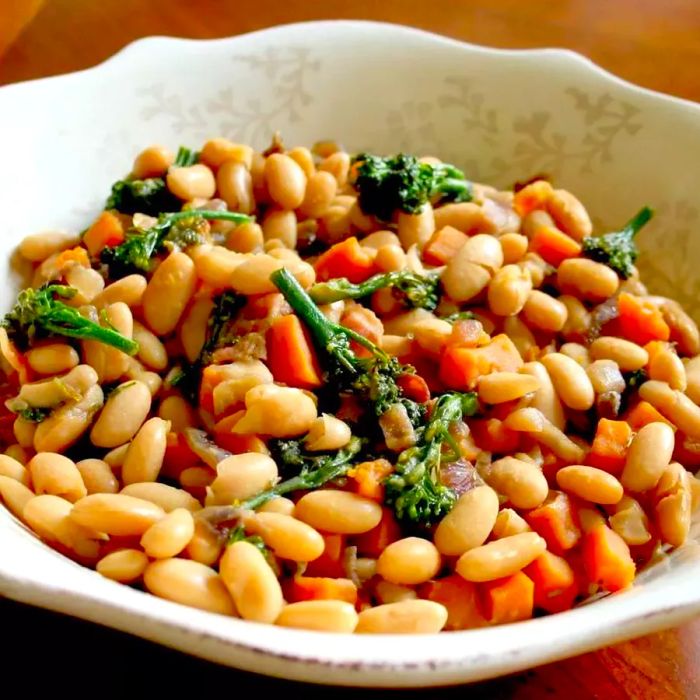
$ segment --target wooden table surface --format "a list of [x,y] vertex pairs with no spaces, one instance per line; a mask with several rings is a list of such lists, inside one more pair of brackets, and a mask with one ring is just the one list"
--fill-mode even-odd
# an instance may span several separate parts
[[[700,101],[700,0],[412,0],[199,0],[50,0],[0,60],[0,85],[94,66],[137,37],[156,34],[206,38],[237,34],[280,23],[323,18],[362,18],[408,24],[472,42],[501,47],[563,46],[579,51],[620,76],[647,87]],[[0,600],[0,618],[16,639],[14,665],[27,661],[33,687],[63,682],[88,688],[90,678],[108,680],[114,690],[134,690],[133,679],[147,673],[158,680],[160,688],[177,690],[186,679],[204,688],[235,693],[254,688],[257,693],[280,691],[289,696],[321,697],[327,690],[254,676],[218,667],[103,628]],[[468,692],[470,698],[533,700],[548,697],[653,700],[700,697],[700,619],[682,627],[506,678],[460,689],[448,689],[431,693],[432,697],[458,697]],[[359,691],[333,690],[334,697],[355,697]],[[0,0],[0,22],[5,1]],[[377,697],[380,693],[362,692]]]

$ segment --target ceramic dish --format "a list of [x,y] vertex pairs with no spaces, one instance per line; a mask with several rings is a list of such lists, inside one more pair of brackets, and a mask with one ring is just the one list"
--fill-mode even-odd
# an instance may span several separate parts
[[[231,39],[203,42],[158,38],[136,42],[102,65],[84,72],[0,89],[0,148],[6,166],[0,169],[3,216],[0,257],[8,262],[0,283],[1,302],[8,307],[17,281],[8,264],[13,249],[23,235],[47,227],[83,228],[99,208],[115,177],[128,170],[133,153],[149,143],[201,143],[205,137],[221,133],[262,147],[274,129],[281,129],[288,143],[309,143],[323,136],[341,138],[349,150],[408,151],[434,154],[463,167],[470,178],[503,186],[544,172],[582,198],[598,225],[617,224],[646,203],[656,208],[658,216],[641,237],[643,271],[652,290],[677,298],[698,316],[700,283],[697,193],[700,189],[700,107],[634,87],[610,75],[576,54],[560,50],[504,51],[476,47],[395,26],[354,22],[324,22],[286,26]],[[4,510],[0,508],[0,594],[94,621],[224,664],[290,679],[367,686],[425,686],[478,680],[548,662],[677,624],[700,612],[700,525],[689,543],[639,577],[633,589],[562,614],[511,625],[425,637],[350,637],[289,630],[249,623],[187,608],[112,582],[48,549]]]

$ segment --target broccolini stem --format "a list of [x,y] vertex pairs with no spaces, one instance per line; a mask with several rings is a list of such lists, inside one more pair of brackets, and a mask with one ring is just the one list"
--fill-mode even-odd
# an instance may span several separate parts
[[645,206],[631,219],[626,223],[622,230],[623,233],[628,233],[633,237],[637,235],[641,228],[649,222],[653,215],[653,211],[650,207]]
[[179,220],[195,217],[200,217],[209,220],[224,220],[242,223],[253,221],[254,217],[237,212],[193,209],[194,210],[186,210],[178,212],[163,214],[163,223],[169,225]]

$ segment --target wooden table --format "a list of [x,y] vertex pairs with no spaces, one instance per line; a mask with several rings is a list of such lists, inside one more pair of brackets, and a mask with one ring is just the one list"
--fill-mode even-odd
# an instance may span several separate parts
[[[155,34],[208,38],[236,34],[280,23],[323,18],[362,18],[409,24],[468,41],[502,47],[564,46],[577,50],[617,74],[647,87],[700,101],[700,82],[696,76],[700,60],[700,0],[404,0],[324,0],[99,0],[51,0],[0,61],[0,84],[85,68],[103,60],[134,38]],[[265,698],[265,690],[281,692],[289,696],[326,696],[327,690],[244,674],[208,664],[102,628],[0,600],[0,615],[4,629],[13,635],[13,668],[26,661],[33,689],[60,682],[89,689],[91,677],[110,684],[112,691],[136,689],[135,678],[147,673],[164,690],[178,690],[188,679],[204,690],[237,694],[250,688]],[[655,700],[700,697],[700,620],[683,627],[506,678],[463,689],[447,689],[432,696],[530,700],[550,697]],[[335,697],[354,697],[358,691],[333,690]]]

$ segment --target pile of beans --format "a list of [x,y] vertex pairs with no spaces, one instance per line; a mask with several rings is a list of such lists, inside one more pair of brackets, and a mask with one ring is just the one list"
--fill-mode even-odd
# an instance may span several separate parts
[[[63,252],[82,246],[79,236],[52,230],[27,237],[18,250],[34,267],[33,287],[55,279],[78,289],[70,304],[140,343],[135,358],[99,342],[49,338],[21,354],[0,330],[5,399],[19,397],[27,406],[52,410],[40,423],[7,413],[0,416],[0,497],[8,509],[51,547],[113,580],[175,602],[219,614],[289,627],[348,633],[409,633],[474,628],[565,610],[590,594],[627,587],[638,568],[686,540],[699,483],[692,473],[700,464],[700,339],[696,325],[673,300],[649,294],[636,273],[624,280],[607,265],[582,256],[579,244],[593,232],[585,207],[570,193],[538,180],[514,194],[475,183],[473,201],[424,206],[417,214],[399,213],[389,225],[363,213],[352,186],[351,156],[331,142],[286,150],[278,141],[266,153],[218,137],[204,143],[197,164],[173,167],[173,153],[155,145],[134,160],[132,178],[162,177],[183,207],[232,210],[256,216],[252,223],[211,222],[206,243],[160,254],[152,272],[109,279],[91,249],[88,264]],[[306,289],[316,280],[312,243],[327,248],[354,236],[376,272],[437,270],[442,293],[437,310],[404,309],[390,290],[379,290],[366,305],[344,300],[321,308],[340,324],[360,318],[364,333],[390,354],[414,365],[434,396],[448,390],[477,392],[480,412],[451,427],[462,458],[443,467],[440,478],[458,493],[455,507],[432,528],[412,529],[397,521],[379,489],[367,494],[351,476],[320,489],[276,498],[238,518],[245,537],[231,543],[210,516],[216,507],[247,499],[281,478],[266,444],[272,438],[305,438],[308,450],[338,450],[350,441],[352,412],[318,415],[315,392],[278,381],[265,359],[265,329],[291,310],[269,276],[284,265]],[[192,406],[168,380],[174,365],[197,360],[206,335],[213,295],[227,288],[247,297],[239,328],[250,335],[249,347],[211,361],[221,366],[226,386],[214,385],[208,405]],[[663,323],[658,338],[622,323],[623,298]],[[561,259],[533,244],[543,229],[568,237],[574,251]],[[450,372],[445,358],[486,349],[477,374]],[[198,451],[183,437],[192,427],[206,432],[211,443]],[[118,216],[126,227],[143,215]],[[452,241],[447,255],[437,241]],[[468,309],[471,317],[449,317]]]

